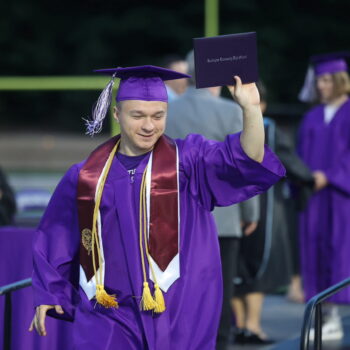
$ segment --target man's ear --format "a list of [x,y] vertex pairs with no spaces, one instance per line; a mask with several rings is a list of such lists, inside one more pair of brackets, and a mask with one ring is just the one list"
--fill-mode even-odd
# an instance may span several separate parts
[[115,122],[119,123],[119,114],[120,112],[116,106],[114,106],[113,109],[113,118],[117,121]]

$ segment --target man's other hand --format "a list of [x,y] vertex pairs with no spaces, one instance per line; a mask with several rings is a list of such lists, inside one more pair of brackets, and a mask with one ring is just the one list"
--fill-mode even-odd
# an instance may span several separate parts
[[42,336],[46,336],[47,334],[45,324],[46,315],[48,310],[53,309],[59,314],[63,314],[64,312],[61,306],[59,305],[41,305],[37,307],[36,306],[36,311],[32,321],[29,328],[29,331],[33,331],[34,327],[35,328],[39,335]]
[[328,184],[328,180],[324,172],[320,171],[316,171],[312,173],[315,181],[315,188],[314,186],[315,191],[319,191],[326,187]]
[[258,223],[256,222],[250,222],[248,223],[243,223],[243,232],[245,236],[249,236],[250,235],[256,230]]

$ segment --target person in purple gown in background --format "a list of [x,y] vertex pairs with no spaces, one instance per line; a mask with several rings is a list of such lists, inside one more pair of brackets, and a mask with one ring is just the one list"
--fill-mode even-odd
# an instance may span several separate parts
[[45,319],[47,314],[54,317],[74,321],[73,349],[110,350],[114,349],[133,350],[214,350],[219,322],[223,295],[219,247],[216,228],[211,212],[215,206],[227,206],[247,199],[265,191],[286,174],[278,159],[264,144],[264,128],[259,103],[259,95],[254,83],[243,85],[239,77],[235,77],[236,87],[230,87],[231,94],[243,110],[244,127],[241,133],[228,135],[224,142],[207,140],[201,135],[190,134],[184,139],[172,139],[164,135],[168,100],[164,80],[184,78],[188,76],[167,69],[151,66],[142,66],[99,71],[114,76],[100,96],[93,113],[93,118],[87,122],[89,135],[101,131],[102,121],[108,111],[115,77],[120,79],[114,114],[122,132],[94,150],[86,161],[72,166],[58,185],[39,226],[33,246],[34,261],[33,284],[36,311],[30,329],[46,336]]
[[[350,243],[350,114],[350,101],[348,95],[350,91],[350,83],[347,64],[345,58],[349,55],[342,53],[315,56],[311,58],[312,67],[308,71],[304,86],[299,96],[302,101],[309,102],[318,101],[318,104],[308,111],[303,120],[300,129],[298,146],[301,157],[313,172],[315,182],[314,193],[305,209],[300,216],[300,243],[303,281],[306,301],[316,294],[350,276],[350,263],[349,259]],[[323,325],[323,339],[342,339],[343,333],[340,317],[334,303],[350,303],[350,289],[347,288],[330,298]],[[311,337],[315,336],[312,330]]]

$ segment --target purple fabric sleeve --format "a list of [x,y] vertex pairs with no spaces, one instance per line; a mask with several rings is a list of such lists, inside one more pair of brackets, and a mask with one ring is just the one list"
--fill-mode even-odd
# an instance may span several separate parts
[[[301,124],[298,137],[298,151],[301,157],[312,170],[320,170],[324,172],[330,185],[334,188],[350,196],[350,181],[348,181],[350,174],[350,157],[349,126],[350,124],[346,118],[349,112],[348,102],[346,102],[338,111],[334,121],[329,125],[321,127],[318,125],[323,122],[324,114],[324,105],[319,105],[315,107],[305,115],[304,119]],[[329,152],[329,155],[319,151],[319,147],[324,147],[324,142],[328,142],[330,146],[325,149]],[[326,162],[327,157],[332,157]],[[339,125],[335,125],[338,119]],[[326,128],[330,128],[334,131],[330,131]]]
[[266,145],[264,157],[262,163],[257,162],[248,157],[242,148],[240,141],[240,133],[227,136],[224,142],[208,140],[199,135],[189,135],[186,139],[179,143],[182,148],[182,162],[183,170],[187,176],[190,182],[190,189],[192,194],[207,210],[211,210],[216,206],[228,206],[248,199],[267,190],[271,186],[285,176],[285,169],[273,152]]
[[52,310],[47,313],[51,316],[71,321],[74,317],[74,307],[79,301],[78,291],[79,281],[79,245],[80,239],[76,201],[76,197],[78,174],[78,166],[73,166],[67,172],[58,185],[52,197],[35,235],[33,243],[33,280],[34,306],[43,305],[61,305],[65,311],[64,315],[59,315]]
[[343,153],[341,161],[335,166],[331,168],[324,171],[330,185],[341,191],[347,193],[345,194],[350,195],[350,180],[349,182],[350,176],[350,150]]

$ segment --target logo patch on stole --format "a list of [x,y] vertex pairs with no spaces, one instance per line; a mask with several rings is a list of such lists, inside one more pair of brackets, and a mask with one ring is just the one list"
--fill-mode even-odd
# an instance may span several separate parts
[[87,250],[88,254],[89,256],[92,250],[92,232],[90,229],[86,228],[82,230],[82,243],[85,249]]

